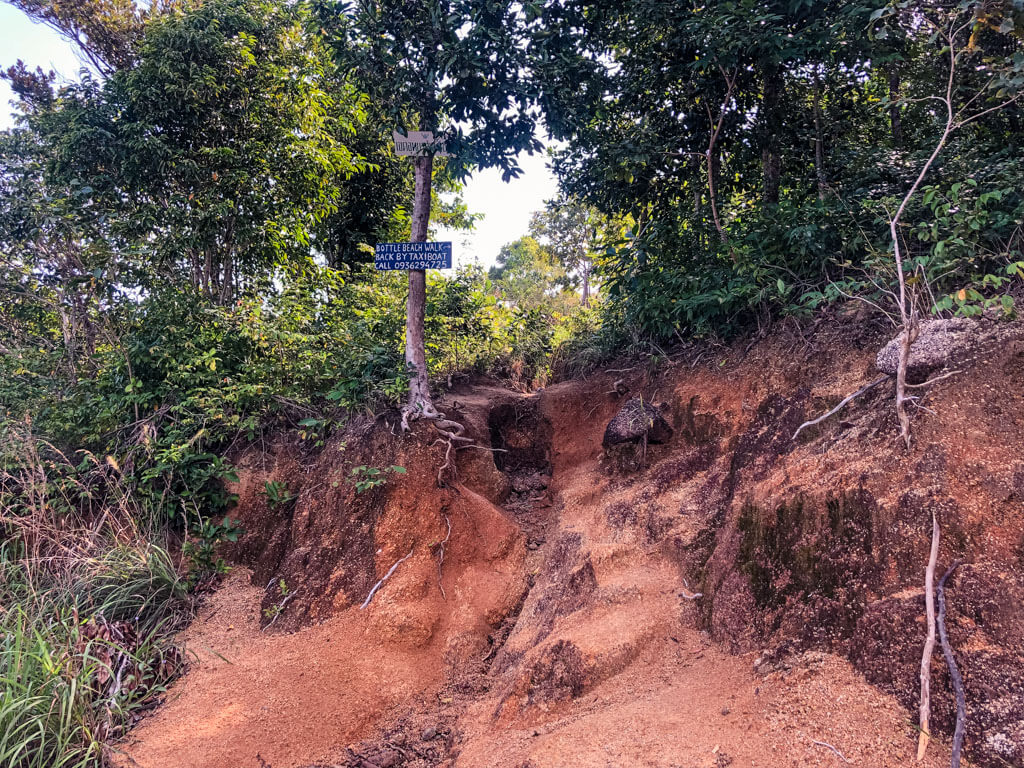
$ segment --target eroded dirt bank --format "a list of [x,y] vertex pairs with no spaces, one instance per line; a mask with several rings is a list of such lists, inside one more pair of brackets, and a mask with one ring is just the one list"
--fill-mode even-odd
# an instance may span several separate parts
[[[315,452],[285,438],[240,455],[239,515],[249,533],[232,555],[249,568],[230,577],[185,635],[197,661],[160,710],[138,727],[120,762],[154,768],[181,766],[448,766],[518,768],[606,766],[844,765],[885,766],[906,765],[914,753],[917,669],[924,632],[922,577],[933,511],[944,527],[940,569],[959,557],[967,563],[951,578],[949,629],[968,687],[968,746],[979,765],[1024,765],[1024,338],[1017,329],[1002,330],[952,377],[928,389],[909,454],[899,445],[885,385],[793,442],[795,427],[874,377],[873,356],[885,337],[859,326],[825,324],[810,336],[782,332],[748,350],[703,348],[653,372],[638,368],[560,384],[528,397],[479,384],[448,395],[444,410],[462,420],[480,447],[457,452],[458,474],[439,489],[436,475],[446,449],[427,425],[402,442],[380,424],[349,431]],[[634,394],[660,406],[675,431],[667,444],[601,450],[605,425]],[[940,732],[951,730],[952,705],[944,663],[935,657],[933,719]],[[405,466],[383,486],[357,495],[346,479],[354,466]],[[297,498],[271,508],[262,489],[267,481],[284,483]],[[358,608],[375,583],[411,551],[364,611]],[[932,744],[926,765],[949,764],[942,744]],[[631,391],[614,393],[616,378]]]

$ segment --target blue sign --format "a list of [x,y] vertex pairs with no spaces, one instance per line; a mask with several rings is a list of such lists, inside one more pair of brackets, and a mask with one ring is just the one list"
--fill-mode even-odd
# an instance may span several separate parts
[[375,266],[377,270],[451,269],[452,265],[452,242],[402,242],[400,243],[380,243],[375,246]]

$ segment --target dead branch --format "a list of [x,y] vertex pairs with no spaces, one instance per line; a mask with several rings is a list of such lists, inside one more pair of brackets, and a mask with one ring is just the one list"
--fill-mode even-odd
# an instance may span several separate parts
[[791,439],[795,440],[802,430],[806,428],[822,422],[839,411],[853,400],[869,391],[890,377],[886,374],[871,382],[845,398],[836,406],[828,412],[817,418],[806,422],[800,425]]
[[961,759],[966,713],[965,696],[962,678],[950,645],[945,624],[945,583],[950,576],[961,563],[958,559],[948,569],[940,580],[937,588],[938,610],[938,627],[940,642],[950,675],[956,701],[957,713],[952,747],[951,768],[959,768]]
[[837,748],[830,744],[825,742],[816,740],[811,740],[814,745],[825,747],[831,751],[839,758],[845,763],[850,764],[850,760],[847,759]]
[[439,544],[440,549],[438,567],[438,585],[443,599],[446,600],[446,596],[442,581],[442,572],[445,553],[445,545],[450,540],[451,532],[451,526],[449,517],[445,514],[444,517],[447,527],[447,533],[445,539]]
[[934,599],[934,575],[939,548],[940,530],[937,518],[933,511],[932,518],[932,539],[929,559],[925,576],[925,591],[927,634],[922,657],[921,665],[920,724],[920,732],[917,756],[919,762],[923,759],[930,737],[929,725],[930,707],[930,665],[936,638],[936,623]]
[[394,563],[385,575],[373,587],[364,602],[360,607],[360,610],[366,609],[375,594],[384,583],[394,572],[400,564],[412,556],[414,550],[414,546],[407,555]]

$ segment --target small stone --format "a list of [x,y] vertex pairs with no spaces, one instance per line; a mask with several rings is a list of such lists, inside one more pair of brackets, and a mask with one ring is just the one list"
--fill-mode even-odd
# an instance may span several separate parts
[[399,754],[393,750],[385,750],[376,757],[374,763],[380,768],[393,768],[397,765],[399,758]]
[[422,731],[421,736],[421,741],[429,741],[433,739],[437,736],[437,732],[436,728],[432,727],[427,727]]
[[539,546],[535,541],[531,541],[527,543],[527,548],[532,551],[538,550]]
[[729,712],[731,711],[729,707],[723,707],[721,710],[721,715],[726,716],[731,713]]

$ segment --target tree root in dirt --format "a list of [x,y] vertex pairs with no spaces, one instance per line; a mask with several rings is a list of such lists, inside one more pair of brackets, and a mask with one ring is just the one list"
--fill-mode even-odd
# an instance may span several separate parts
[[[834,415],[855,399],[865,394],[891,377],[886,374],[862,387],[842,400],[837,406],[815,419],[805,422],[799,426],[793,435],[792,440],[796,439],[805,428],[818,424]],[[903,383],[904,389],[925,388],[960,373],[960,370],[954,370],[934,377],[924,382],[916,384]],[[918,408],[934,415],[936,413],[917,402],[917,397],[903,395],[901,402],[913,404]]]
[[803,429],[820,423],[838,412],[849,403],[890,378],[888,374],[886,374],[864,386],[842,400],[839,404],[829,411],[818,418],[805,422],[799,426],[793,435],[792,439],[795,440]]
[[836,747],[826,742],[816,740],[812,740],[812,744],[827,748],[846,764],[850,764],[850,760],[845,757]]
[[445,554],[445,546],[450,539],[452,530],[450,520],[448,516],[444,514],[444,519],[447,526],[447,533],[445,539],[439,543],[438,581],[438,585],[441,593],[442,599],[446,601],[446,596],[442,581],[443,571],[443,566]]
[[414,546],[407,555],[396,562],[392,566],[384,576],[373,587],[365,600],[360,607],[360,610],[366,609],[375,594],[384,583],[395,571],[400,564],[412,556],[414,550]]
[[938,610],[938,627],[940,642],[950,675],[956,701],[957,714],[952,747],[951,768],[959,768],[963,743],[966,714],[965,696],[963,682],[950,645],[945,624],[946,607],[945,600],[945,585],[948,578],[961,563],[956,560],[940,579],[937,590]]

